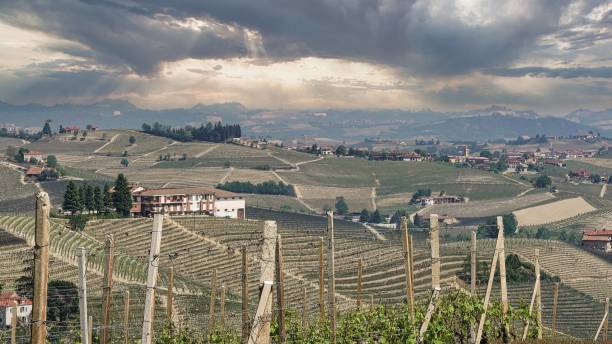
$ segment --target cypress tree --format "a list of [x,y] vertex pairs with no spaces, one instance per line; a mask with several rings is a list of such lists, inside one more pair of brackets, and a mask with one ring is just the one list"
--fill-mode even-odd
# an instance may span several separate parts
[[73,181],[69,181],[64,196],[63,204],[62,206],[64,211],[68,211],[73,214],[81,209],[81,205],[79,192],[76,186]]
[[104,208],[104,200],[102,192],[99,186],[97,185],[93,188],[94,200],[94,210],[98,213],[102,213]]
[[109,184],[105,184],[102,197],[103,199],[102,206],[102,210],[105,214],[106,213],[110,212],[114,207],[114,205],[112,195],[110,191],[111,188]]
[[95,208],[95,203],[93,187],[88,184],[84,186],[85,192],[85,198],[84,205],[86,209],[90,212],[92,212]]
[[86,206],[86,184],[81,184],[78,189],[79,196],[80,202],[79,201],[80,211],[85,210]]
[[113,203],[116,211],[125,217],[129,216],[132,205],[132,198],[129,186],[127,180],[123,174],[119,174],[115,182],[113,197]]

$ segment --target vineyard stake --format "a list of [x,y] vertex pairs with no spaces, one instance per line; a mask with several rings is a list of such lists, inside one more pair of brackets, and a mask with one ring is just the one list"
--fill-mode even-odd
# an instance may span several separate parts
[[226,289],[225,285],[222,285],[221,287],[220,300],[220,327],[223,329],[225,325],[225,299]]
[[302,312],[302,326],[304,327],[307,325],[308,321],[308,306],[307,289],[305,284],[303,287],[303,293]]
[[438,215],[432,214],[430,217],[430,232],[431,254],[431,281],[433,290],[440,289],[440,265],[439,236]]
[[[529,316],[533,313],[534,306],[537,300],[537,295],[540,288],[540,283],[541,283],[540,279],[539,256],[539,250],[535,248],[535,262],[534,267],[536,278],[529,308]],[[525,324],[522,338],[523,342],[527,336],[530,323],[528,319]]]
[[505,321],[507,315],[508,309],[507,279],[506,281],[505,248],[505,242],[504,231],[503,218],[499,215],[497,219],[498,237],[497,242],[499,253],[499,270],[501,295],[502,315],[502,319],[504,319],[503,338],[504,343],[509,342],[510,331],[508,326]]
[[370,295],[370,310],[371,312],[374,308],[374,296],[372,295]]
[[272,289],[274,281],[275,263],[275,251],[277,231],[277,225],[275,221],[264,221],[263,242],[261,257],[260,293],[259,302],[249,337],[248,344],[270,344],[270,327],[272,315],[272,306],[273,300],[272,293]]
[[356,299],[357,304],[357,308],[361,308],[362,294],[362,278],[363,270],[362,272],[363,266],[363,259],[359,258],[358,262],[357,273],[357,301]]
[[280,233],[276,239],[276,293],[277,299],[278,317],[278,321],[280,340],[281,343],[286,343],[285,315],[285,306],[284,283],[284,265],[282,249],[282,239]]
[[114,239],[112,234],[108,234],[106,238],[105,247],[103,291],[103,311],[102,316],[103,320],[102,329],[102,334],[100,342],[102,344],[106,344],[110,342],[109,330],[111,305],[112,294],[113,276],[114,252]]
[[409,306],[410,316],[414,325],[415,313],[415,308],[414,285],[414,255],[413,242],[412,235],[408,235],[407,239],[408,239],[409,264],[409,279],[410,283],[409,294],[409,302],[410,302]]
[[411,239],[408,234],[407,218],[403,216],[400,223],[400,227],[402,234],[403,254],[405,271],[406,287],[406,298],[409,305],[411,319],[413,319],[414,302],[413,295],[412,274],[411,251]]
[[439,296],[441,290],[438,286],[438,288],[432,290],[432,295],[429,303],[427,311],[420,329],[419,334],[417,339],[417,343],[423,343],[423,338],[427,330],[432,316],[436,306],[437,300]]
[[471,283],[471,292],[474,297],[476,294],[476,290],[477,268],[477,235],[476,231],[472,231],[471,234],[471,245],[470,249],[471,259],[471,279],[470,277]]
[[536,311],[537,333],[537,338],[541,341],[543,333],[542,322],[542,313],[541,290],[541,277],[540,266],[539,253],[539,249],[535,249],[536,263],[537,261],[536,270],[536,278],[538,282],[536,292]]
[[603,341],[607,341],[608,333],[609,312],[609,298],[606,298],[605,303],[605,319],[602,336]]
[[46,320],[47,307],[48,277],[49,253],[49,219],[50,203],[48,194],[44,192],[38,192],[36,197],[35,232],[34,263],[34,271],[33,286],[34,284],[32,315],[31,330],[31,344],[45,344],[47,335]]
[[486,317],[487,310],[491,294],[493,282],[499,256],[499,252],[496,245],[493,258],[492,260],[491,267],[487,284],[483,306],[483,313],[481,316],[479,323],[478,330],[476,335],[475,344],[480,344],[482,338],[482,334]]
[[168,283],[167,298],[167,315],[168,321],[172,322],[173,314],[173,302],[174,280],[174,268],[172,265],[169,269]]
[[130,302],[130,294],[129,290],[125,290],[124,293],[124,308],[123,329],[123,342],[124,344],[128,344],[129,340],[129,324]]
[[333,212],[329,211],[327,214],[327,224],[326,231],[328,242],[328,292],[329,314],[331,330],[331,343],[336,344],[336,321],[335,278],[335,253],[334,230]]
[[89,343],[93,343],[93,318],[92,316],[88,316],[88,341]]
[[17,317],[17,313],[18,307],[17,309],[17,304],[15,304],[12,309],[11,326],[11,344],[17,344],[17,323],[18,319]]
[[213,334],[215,323],[215,309],[216,299],[217,277],[217,269],[214,269],[212,274],[211,283],[210,299],[209,306],[209,315],[207,331],[207,338],[210,338]]
[[88,340],[87,307],[87,291],[86,276],[87,264],[86,249],[83,247],[79,247],[77,251],[79,274],[79,308],[80,328],[81,340],[82,344],[90,344]]
[[246,245],[242,245],[241,249],[242,257],[242,272],[241,276],[242,282],[242,343],[245,344],[248,342],[249,334],[249,306],[248,283],[248,269],[247,252]]
[[155,302],[155,294],[154,294],[156,286],[159,262],[159,256],[161,244],[161,239],[163,227],[164,215],[162,214],[154,214],[153,229],[151,233],[151,241],[149,253],[149,259],[147,273],[147,279],[145,299],[144,314],[141,344],[151,344],[152,338],[153,313]]
[[559,289],[559,282],[558,282],[554,284],[553,291],[553,298],[552,319],[552,324],[551,329],[552,327],[552,333],[553,337],[555,336],[556,332],[557,312],[558,297]]
[[[609,315],[609,298],[605,298],[605,310],[604,315],[596,333],[593,341],[597,341],[600,334],[600,333],[604,331],[607,332],[608,319]],[[602,337],[603,337],[605,342],[606,338],[606,339],[607,334],[603,334]]]
[[320,237],[319,258],[319,316],[321,320],[325,319],[325,310],[324,299],[325,295],[324,276],[324,241],[323,237]]

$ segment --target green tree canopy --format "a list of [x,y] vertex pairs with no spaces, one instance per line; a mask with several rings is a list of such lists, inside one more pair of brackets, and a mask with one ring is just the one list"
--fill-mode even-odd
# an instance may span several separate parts
[[340,215],[345,215],[347,214],[349,210],[348,205],[345,200],[344,197],[341,196],[336,198],[335,209],[336,209],[336,213]]
[[546,175],[543,175],[539,176],[535,179],[534,184],[537,188],[545,188],[551,185],[552,184],[552,180]]
[[73,181],[69,181],[66,190],[64,194],[64,198],[62,207],[64,211],[67,211],[73,214],[81,209],[81,201],[79,192],[76,186]]
[[48,155],[47,158],[47,165],[52,168],[56,168],[58,166],[58,162],[56,156],[54,155]]
[[127,178],[123,174],[119,174],[115,182],[114,188],[113,199],[113,203],[114,207],[118,213],[126,217],[130,215],[130,210],[132,206],[132,197]]

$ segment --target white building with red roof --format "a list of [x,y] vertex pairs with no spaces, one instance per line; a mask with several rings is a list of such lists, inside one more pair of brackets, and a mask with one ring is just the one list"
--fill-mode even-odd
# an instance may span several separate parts
[[0,327],[10,327],[12,324],[13,313],[16,309],[18,322],[29,323],[32,311],[32,301],[24,297],[20,297],[17,293],[13,291],[0,293]]
[[163,213],[171,215],[204,214],[219,217],[223,217],[245,219],[245,200],[243,196],[230,192],[218,189],[202,187],[192,187],[190,188],[172,188],[150,189],[143,189],[133,193],[133,205],[131,211],[132,216],[149,216],[154,213]]
[[598,252],[607,254],[612,252],[612,230],[587,230],[583,231],[582,242],[582,246],[590,250]]

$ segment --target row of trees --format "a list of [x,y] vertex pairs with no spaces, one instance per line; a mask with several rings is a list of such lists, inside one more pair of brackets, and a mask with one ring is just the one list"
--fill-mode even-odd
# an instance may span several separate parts
[[220,142],[225,142],[234,138],[238,138],[242,136],[241,129],[239,124],[223,125],[220,121],[216,123],[209,122],[205,125],[203,124],[199,127],[188,126],[181,128],[176,128],[171,126],[167,126],[160,123],[156,122],[151,125],[144,123],[142,127],[143,132],[158,136],[168,137],[181,142],[197,141]]
[[114,191],[109,184],[105,184],[102,190],[98,185],[82,184],[78,186],[71,180],[67,185],[63,200],[62,209],[72,215],[86,211],[90,214],[108,214],[112,212],[116,212],[122,216],[129,216],[132,205],[132,197],[128,182],[123,174],[119,174],[114,184]]
[[290,184],[286,184],[282,182],[268,181],[256,184],[249,182],[232,181],[234,182],[226,182],[223,184],[218,184],[216,188],[232,192],[241,193],[263,194],[276,195],[280,195],[295,196],[295,192],[293,186]]

